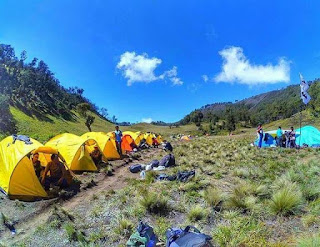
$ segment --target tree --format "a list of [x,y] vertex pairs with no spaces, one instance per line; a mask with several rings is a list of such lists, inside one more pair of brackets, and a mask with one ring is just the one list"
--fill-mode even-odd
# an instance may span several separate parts
[[113,115],[112,120],[112,121],[115,125],[117,123],[117,119],[115,115]]
[[86,119],[85,125],[86,125],[90,133],[92,131],[91,126],[94,122],[95,118],[94,116],[88,115]]
[[91,110],[91,106],[87,103],[81,103],[79,104],[78,104],[76,108],[78,113],[81,115],[79,116],[85,117],[83,118],[87,117],[87,112]]
[[107,118],[109,114],[108,115],[108,110],[106,108],[102,107],[100,110],[100,112],[101,116],[103,116],[106,120]]
[[226,110],[226,128],[229,132],[230,133],[236,129],[235,123],[236,123],[234,115],[231,107],[228,107]]

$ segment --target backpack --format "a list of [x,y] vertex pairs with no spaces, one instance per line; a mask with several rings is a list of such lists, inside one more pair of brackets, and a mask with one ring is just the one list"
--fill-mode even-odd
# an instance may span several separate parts
[[152,168],[160,166],[159,165],[159,161],[157,160],[153,160],[148,164],[151,165]]
[[141,164],[134,164],[136,165],[131,165],[129,168],[130,172],[133,173],[137,173],[141,171],[142,169],[142,168]]
[[158,239],[153,230],[153,228],[146,223],[144,223],[141,221],[140,221],[136,232],[130,236],[130,238],[127,243],[127,247],[155,247],[158,242]]
[[181,182],[186,182],[191,178],[195,176],[195,171],[193,170],[191,171],[186,171],[178,172],[177,176],[177,180],[179,180]]
[[[209,241],[213,238],[203,233],[202,233],[196,228],[192,226],[188,226],[183,230],[179,228],[171,228],[166,231],[166,247],[210,247],[212,246],[210,242]],[[190,229],[194,230],[191,233]]]
[[163,166],[168,167],[175,166],[175,158],[173,154],[169,154],[167,155],[163,158],[162,159],[159,163],[159,166]]
[[169,143],[171,142],[167,142],[166,144],[165,142],[164,149],[167,150],[168,150],[172,152],[173,150],[173,148],[171,144]]

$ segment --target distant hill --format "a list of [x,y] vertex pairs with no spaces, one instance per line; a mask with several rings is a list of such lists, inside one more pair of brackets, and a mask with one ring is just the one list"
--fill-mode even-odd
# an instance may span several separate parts
[[228,122],[227,116],[231,115],[231,119],[233,119],[234,124],[241,124],[248,127],[257,125],[259,123],[265,124],[280,120],[289,118],[302,110],[306,110],[314,117],[318,117],[320,112],[320,80],[318,79],[309,82],[310,86],[309,92],[312,98],[311,102],[309,103],[307,107],[301,104],[300,93],[300,89],[299,85],[291,85],[283,89],[272,91],[254,96],[234,103],[228,102],[209,104],[197,109],[186,116],[177,123],[182,124],[187,124],[191,122],[199,123],[199,119],[203,121],[215,124],[222,121],[223,123]]

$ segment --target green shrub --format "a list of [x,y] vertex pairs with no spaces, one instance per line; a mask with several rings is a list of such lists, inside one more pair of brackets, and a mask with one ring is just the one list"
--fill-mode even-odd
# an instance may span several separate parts
[[213,232],[213,238],[218,245],[222,247],[237,246],[250,246],[254,247],[259,246],[263,247],[267,246],[267,231],[262,223],[252,218],[236,218],[230,221],[230,222],[218,225]]
[[194,222],[202,220],[207,218],[208,216],[208,211],[202,207],[198,205],[194,207],[188,212],[188,213],[187,217],[190,222]]
[[283,215],[294,214],[300,207],[302,203],[302,195],[300,191],[295,187],[297,189],[292,189],[294,188],[289,186],[281,189],[275,192],[272,197],[270,206],[271,212],[276,214]]
[[162,215],[166,215],[170,209],[169,202],[168,204],[168,199],[159,194],[153,192],[149,192],[145,194],[140,202],[140,203],[149,213],[154,214]]
[[218,207],[219,203],[220,205],[223,199],[222,196],[222,192],[215,188],[209,188],[205,191],[204,196],[205,201],[210,205],[210,206],[215,208]]
[[120,220],[117,227],[114,229],[115,233],[126,238],[127,238],[132,234],[134,227],[133,223],[130,221],[126,219],[120,219]]

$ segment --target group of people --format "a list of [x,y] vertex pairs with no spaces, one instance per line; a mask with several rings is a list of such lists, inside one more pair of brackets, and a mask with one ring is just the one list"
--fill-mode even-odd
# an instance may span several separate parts
[[296,146],[296,135],[295,131],[293,127],[291,127],[289,131],[287,131],[283,132],[281,126],[279,126],[277,132],[276,138],[276,142],[278,147],[293,148],[297,147]]
[[[280,125],[277,130],[275,140],[276,138],[276,144],[278,147],[291,148],[295,148],[296,146],[296,133],[294,129],[294,127],[291,127],[289,131],[283,131]],[[263,130],[262,125],[259,125],[257,129],[257,134],[259,139],[258,143],[258,147],[261,148],[262,147],[262,143],[264,139],[264,134]]]
[[[66,170],[65,166],[60,160],[58,154],[51,154],[51,160],[44,168],[41,164],[39,157],[39,153],[34,153],[31,158],[32,163],[37,177],[47,192],[51,186],[57,186],[61,188],[65,188],[69,186],[72,181],[72,176],[68,170]],[[117,150],[121,158],[123,157],[122,152],[121,144],[123,135],[121,130],[120,130],[119,126],[115,126],[114,136]],[[96,145],[90,155],[96,166],[100,166],[103,162],[103,156],[98,146]],[[156,138],[153,138],[153,147],[158,147],[159,143]],[[134,143],[132,143],[133,147],[131,148],[137,148]],[[148,146],[145,141],[141,141],[143,146],[143,143]]]
[[42,166],[39,157],[39,153],[34,153],[32,156],[32,163],[36,174],[39,180],[47,192],[49,190],[51,185],[60,187],[61,188],[66,188],[70,183],[72,179],[71,174],[66,170],[65,166],[60,160],[58,155],[56,154],[52,154],[51,157],[51,161],[47,164],[45,168]]

